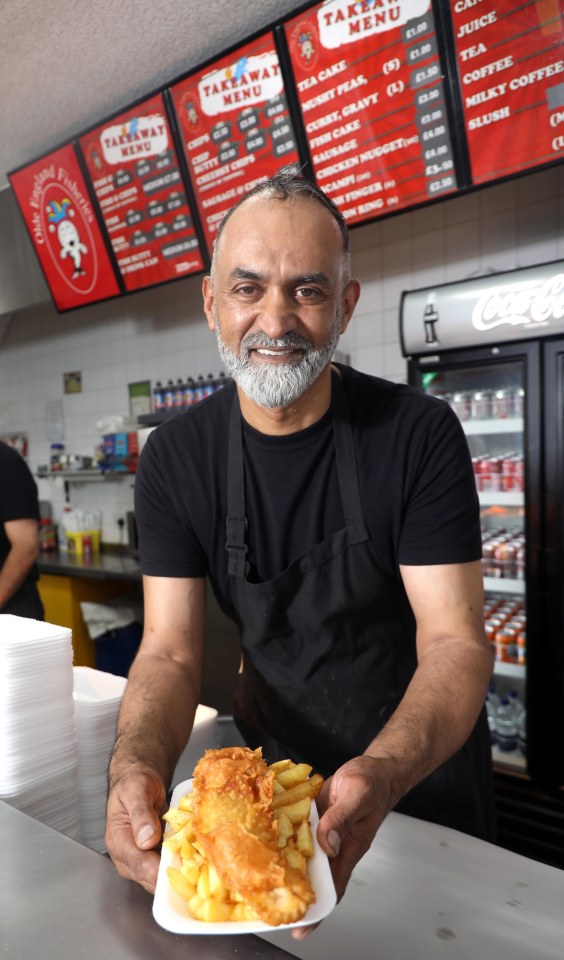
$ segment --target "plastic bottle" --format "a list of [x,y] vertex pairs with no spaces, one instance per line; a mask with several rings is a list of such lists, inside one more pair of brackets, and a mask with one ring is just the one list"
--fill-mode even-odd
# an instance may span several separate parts
[[212,395],[215,391],[216,387],[215,380],[212,373],[208,373],[207,377],[204,383],[203,393],[204,397]]
[[197,379],[195,390],[195,401],[198,402],[203,399],[205,395],[204,392],[204,379],[202,374],[200,374]]
[[517,746],[517,722],[515,716],[514,707],[506,696],[501,701],[496,713],[496,739],[497,745],[502,752],[512,752],[516,750]]
[[165,392],[164,398],[165,402],[165,409],[170,410],[174,408],[174,397],[175,393],[173,381],[169,380],[166,387]]
[[158,412],[164,409],[164,392],[162,383],[158,380],[153,391],[153,402],[154,412]]
[[500,701],[498,694],[496,693],[494,684],[492,682],[489,686],[485,701],[488,725],[490,736],[490,740],[492,744],[496,743],[496,716]]
[[519,752],[525,757],[527,756],[527,713],[526,708],[524,704],[517,722],[517,740]]
[[179,410],[185,406],[184,400],[185,398],[184,385],[181,379],[178,377],[176,384],[174,392],[174,407]]
[[514,711],[516,722],[518,720],[523,709],[523,704],[520,699],[517,690],[511,689],[506,695]]
[[185,383],[184,388],[184,406],[187,407],[191,406],[195,401],[195,386],[194,381],[192,377],[188,377]]
[[227,384],[227,378],[224,371],[221,371],[217,380],[216,381],[216,390],[224,388]]

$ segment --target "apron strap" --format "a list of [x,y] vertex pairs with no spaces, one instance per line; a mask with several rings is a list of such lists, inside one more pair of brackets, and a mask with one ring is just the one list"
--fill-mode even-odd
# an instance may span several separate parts
[[363,520],[355,455],[349,409],[344,387],[340,376],[332,369],[332,395],[333,427],[336,455],[337,469],[343,514],[347,524]]
[[245,540],[248,523],[245,514],[244,491],[244,470],[241,419],[238,395],[235,389],[230,413],[227,476],[227,507],[226,530],[226,547],[228,554],[228,575],[245,578],[247,563],[247,548]]

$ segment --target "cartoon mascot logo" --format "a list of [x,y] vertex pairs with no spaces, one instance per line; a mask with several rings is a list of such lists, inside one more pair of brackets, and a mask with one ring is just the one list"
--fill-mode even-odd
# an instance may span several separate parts
[[88,253],[88,248],[81,240],[78,230],[72,219],[75,215],[69,198],[65,197],[61,201],[51,200],[46,207],[48,213],[49,231],[56,234],[60,246],[59,255],[62,261],[69,257],[73,264],[74,270],[72,280],[86,273],[82,266],[82,255]]
[[316,41],[317,39],[316,34],[311,24],[307,21],[303,21],[298,24],[293,32],[292,37],[294,49],[298,60],[302,68],[308,71],[312,69],[316,65],[318,58],[318,54]]

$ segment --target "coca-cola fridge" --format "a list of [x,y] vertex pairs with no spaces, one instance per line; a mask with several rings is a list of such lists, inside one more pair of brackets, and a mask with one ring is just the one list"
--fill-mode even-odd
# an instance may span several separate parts
[[461,421],[471,453],[479,499],[483,542],[484,612],[486,632],[495,652],[495,667],[487,702],[496,784],[500,843],[518,851],[564,868],[564,514],[564,262],[556,262],[410,291],[401,295],[400,332],[403,355],[407,358],[409,383],[448,402]]

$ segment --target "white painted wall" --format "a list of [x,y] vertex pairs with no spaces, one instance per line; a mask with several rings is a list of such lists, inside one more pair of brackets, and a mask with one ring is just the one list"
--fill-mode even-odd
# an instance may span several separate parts
[[[166,380],[220,371],[213,335],[208,330],[201,307],[200,276],[59,316],[51,305],[15,316],[0,342],[0,431],[27,431],[29,438],[29,462],[33,469],[49,460],[45,403],[55,400],[63,401],[66,451],[92,455],[98,440],[96,421],[106,415],[128,413],[127,383],[139,380]],[[406,365],[399,348],[398,308],[401,291],[465,278],[482,269],[504,270],[564,258],[564,166],[537,173],[352,230],[353,268],[362,283],[363,291],[356,315],[339,346],[358,369],[394,380],[405,379]],[[120,533],[115,520],[133,506],[132,480],[74,486],[71,497],[76,506],[99,505],[104,513],[103,539],[119,543]],[[62,486],[51,480],[40,480],[40,498],[52,501],[57,517],[63,501]],[[82,370],[83,392],[78,395],[63,395],[63,373]]]

